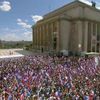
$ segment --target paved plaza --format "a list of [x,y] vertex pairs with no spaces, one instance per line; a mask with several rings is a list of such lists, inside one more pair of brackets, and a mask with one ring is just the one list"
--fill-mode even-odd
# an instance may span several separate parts
[[4,58],[13,57],[18,57],[26,55],[33,55],[34,53],[30,51],[28,51],[21,49],[0,49],[0,58]]
[[17,50],[21,50],[19,49],[0,49],[0,56],[4,56],[11,55],[17,55],[20,54],[15,51]]

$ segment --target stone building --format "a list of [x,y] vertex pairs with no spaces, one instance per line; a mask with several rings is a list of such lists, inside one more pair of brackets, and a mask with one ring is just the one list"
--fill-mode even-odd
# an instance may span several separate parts
[[33,42],[33,46],[35,50],[39,50],[43,49],[45,51],[53,51],[51,50],[58,51],[65,50],[69,51],[78,52],[80,51],[85,52],[99,52],[100,50],[100,10],[96,8],[96,6],[91,4],[91,6],[77,0],[75,0],[75,1],[68,4],[56,10],[51,12],[46,15],[44,15],[42,20],[38,21],[35,25],[32,26]]

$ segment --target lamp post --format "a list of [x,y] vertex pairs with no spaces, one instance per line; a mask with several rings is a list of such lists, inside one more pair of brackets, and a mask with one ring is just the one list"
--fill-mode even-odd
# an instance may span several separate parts
[[81,51],[82,45],[80,44],[78,44],[78,50],[79,48],[78,53],[79,51],[78,55],[80,56],[81,55]]
[[79,52],[81,52],[81,49],[82,45],[80,44],[78,44]]
[[53,35],[56,36],[57,34],[57,32],[53,32]]

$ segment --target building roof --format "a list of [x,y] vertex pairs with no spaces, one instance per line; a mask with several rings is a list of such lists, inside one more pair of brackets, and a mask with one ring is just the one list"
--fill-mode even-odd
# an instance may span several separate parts
[[[78,0],[76,0],[72,2],[67,4],[66,5],[55,10],[43,16],[43,19],[39,21],[34,25],[31,27],[35,27],[34,26],[39,24],[45,21],[48,21],[52,19],[59,18],[57,19],[61,18],[65,18],[63,17],[65,16],[60,16],[63,12],[63,15],[65,14],[64,13],[66,10],[73,9],[76,7],[81,6],[82,7],[86,7],[91,9],[95,11],[100,13],[100,10],[95,7],[92,7],[92,3],[91,5],[89,5]],[[66,19],[70,20],[71,18],[71,16],[66,15]],[[46,19],[48,20],[45,20]]]
[[54,16],[65,11],[66,10],[73,8],[78,6],[87,7],[98,12],[100,12],[100,10],[95,7],[92,7],[92,3],[91,5],[89,5],[78,0],[76,0],[68,4],[66,4],[66,5],[55,10],[43,16],[44,19],[47,18]]

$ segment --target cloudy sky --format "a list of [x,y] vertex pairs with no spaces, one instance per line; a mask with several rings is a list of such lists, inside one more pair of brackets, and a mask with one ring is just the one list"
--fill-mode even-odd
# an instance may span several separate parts
[[[75,1],[73,0],[0,0],[0,39],[9,41],[9,40],[13,41],[20,40],[32,40],[32,36],[31,32],[32,34],[31,26],[33,25],[39,20],[43,18],[42,16],[49,12],[51,12],[51,11],[56,9],[72,1]],[[91,5],[91,0],[79,0],[86,3],[90,5]],[[100,1],[98,0],[93,0],[97,3],[98,9],[99,7],[99,3]]]

